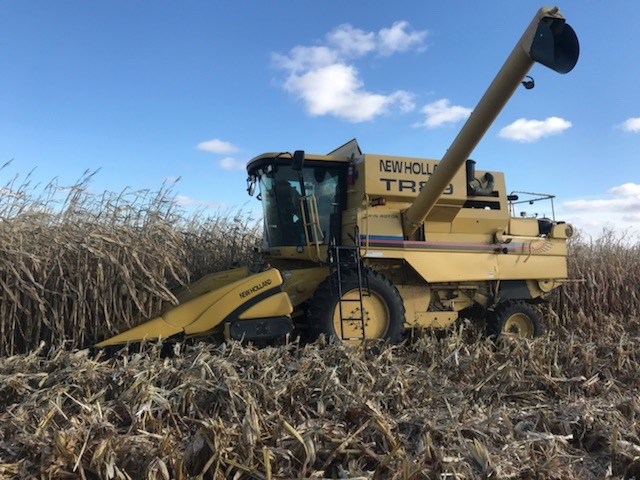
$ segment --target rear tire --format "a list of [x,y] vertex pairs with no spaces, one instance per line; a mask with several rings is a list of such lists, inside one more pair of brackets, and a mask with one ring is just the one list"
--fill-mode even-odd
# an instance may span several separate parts
[[508,301],[500,304],[487,318],[487,331],[488,335],[495,335],[510,334],[518,337],[530,339],[542,335],[543,331],[540,317],[537,311],[530,305],[522,301]]
[[404,330],[405,311],[402,299],[397,289],[385,276],[371,269],[363,269],[363,276],[368,276],[369,296],[364,292],[362,297],[364,313],[360,312],[360,302],[347,300],[357,300],[358,296],[357,272],[349,272],[343,278],[342,314],[345,320],[340,322],[340,304],[336,287],[332,291],[331,284],[337,285],[336,275],[327,278],[319,285],[310,302],[308,317],[310,331],[314,333],[316,337],[322,333],[329,337],[351,344],[358,344],[362,342],[362,326],[360,318],[364,316],[365,328],[365,340],[374,339],[384,339],[393,343],[401,341]]

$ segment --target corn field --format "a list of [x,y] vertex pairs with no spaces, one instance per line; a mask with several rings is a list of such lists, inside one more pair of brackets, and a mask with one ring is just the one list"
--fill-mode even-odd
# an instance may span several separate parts
[[83,347],[157,313],[165,302],[175,302],[172,291],[208,272],[251,262],[261,234],[257,223],[241,212],[219,212],[212,216],[186,215],[175,202],[171,186],[152,191],[93,194],[88,187],[90,173],[74,186],[63,189],[53,183],[41,190],[10,183],[0,191],[0,478],[165,479],[459,479],[494,478],[551,479],[640,478],[640,242],[608,231],[596,240],[572,240],[569,262],[571,281],[558,292],[544,318],[548,334],[533,341],[504,338],[498,343],[486,338],[479,327],[463,320],[444,335],[429,332],[400,345],[369,345],[360,349],[318,342],[257,348],[236,343],[177,343],[169,355],[158,345],[94,356]]
[[133,326],[143,318],[150,318],[159,312],[164,302],[177,302],[172,291],[207,273],[251,262],[258,237],[258,224],[241,212],[219,212],[214,216],[188,215],[179,209],[170,186],[155,191],[130,191],[95,194],[87,187],[92,175],[87,173],[76,185],[63,189],[53,183],[35,193],[27,183],[19,186],[7,185],[0,196],[0,283],[2,290],[0,301],[0,354],[8,355],[29,351],[41,344],[57,345],[64,341],[67,347],[87,346],[110,334]]

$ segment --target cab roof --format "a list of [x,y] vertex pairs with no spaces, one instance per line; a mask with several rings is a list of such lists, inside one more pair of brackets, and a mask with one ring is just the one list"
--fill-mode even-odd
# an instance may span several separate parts
[[[250,160],[247,165],[247,171],[250,173],[266,165],[275,163],[286,164],[290,164],[293,158],[293,154],[289,152],[269,152],[257,156]],[[347,163],[349,158],[341,156],[310,154],[305,153],[305,162],[309,161],[312,162],[320,161],[324,162],[343,163]]]

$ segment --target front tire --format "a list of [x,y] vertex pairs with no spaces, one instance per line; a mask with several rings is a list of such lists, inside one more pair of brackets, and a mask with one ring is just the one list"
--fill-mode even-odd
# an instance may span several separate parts
[[521,301],[508,301],[500,304],[487,318],[487,334],[494,335],[510,334],[522,338],[532,338],[540,336],[543,331],[539,314],[533,307],[526,303]]
[[[338,298],[336,274],[327,278],[319,285],[310,302],[308,317],[310,329],[317,336],[322,333],[330,338],[334,338],[349,344],[358,344],[367,339],[384,339],[391,342],[399,342],[404,331],[405,311],[402,299],[396,287],[384,276],[378,272],[364,268],[363,275],[368,279],[369,295],[363,285],[362,313],[358,299],[359,292],[356,272],[345,273],[343,277],[343,289],[342,302]],[[364,340],[363,338],[362,319],[364,320]],[[342,320],[340,310],[340,303],[342,304]]]

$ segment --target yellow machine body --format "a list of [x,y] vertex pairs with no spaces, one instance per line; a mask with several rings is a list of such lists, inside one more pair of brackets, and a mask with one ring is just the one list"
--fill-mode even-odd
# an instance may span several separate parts
[[[498,301],[514,298],[532,300],[542,299],[567,278],[567,239],[574,235],[570,224],[549,220],[551,227],[541,232],[541,219],[512,216],[513,207],[502,172],[475,171],[475,178],[485,178],[488,172],[494,177],[491,192],[483,196],[468,192],[467,171],[463,168],[455,174],[419,229],[410,236],[403,234],[402,216],[439,164],[438,160],[368,154],[352,155],[360,149],[353,140],[348,147],[349,155],[305,155],[305,164],[344,168],[345,202],[340,214],[341,245],[358,246],[362,265],[383,274],[390,279],[401,295],[406,313],[404,329],[420,327],[444,328],[456,321],[460,312],[476,304],[486,308]],[[315,242],[301,235],[298,245],[271,245],[266,252],[269,262],[283,272],[285,290],[296,307],[304,307],[318,285],[331,274],[328,260],[331,247],[329,234],[324,236]],[[253,166],[272,162],[277,156],[282,163],[278,171],[284,170],[291,157],[268,153],[252,160]],[[265,235],[282,227],[268,222],[274,218],[265,212]],[[322,231],[324,222],[319,217],[309,222],[315,230]],[[350,167],[354,180],[346,186],[346,177]]]
[[[500,329],[514,329],[531,336],[540,333],[529,304],[542,300],[567,278],[567,240],[575,232],[570,225],[552,218],[517,216],[515,210],[523,200],[507,190],[503,172],[476,169],[470,154],[536,61],[560,73],[568,73],[578,61],[578,39],[557,8],[540,8],[444,156],[440,160],[363,153],[355,139],[326,155],[275,152],[258,155],[247,164],[250,195],[258,184],[264,212],[265,262],[272,268],[256,273],[238,269],[207,276],[179,296],[180,304],[150,321],[98,344],[102,346],[176,335],[198,335],[220,330],[234,338],[270,338],[290,332],[293,324],[314,334],[325,333],[351,343],[372,337],[396,340],[403,330],[421,327],[446,328],[461,315],[493,319]],[[552,200],[552,195],[541,195],[529,201]]]

